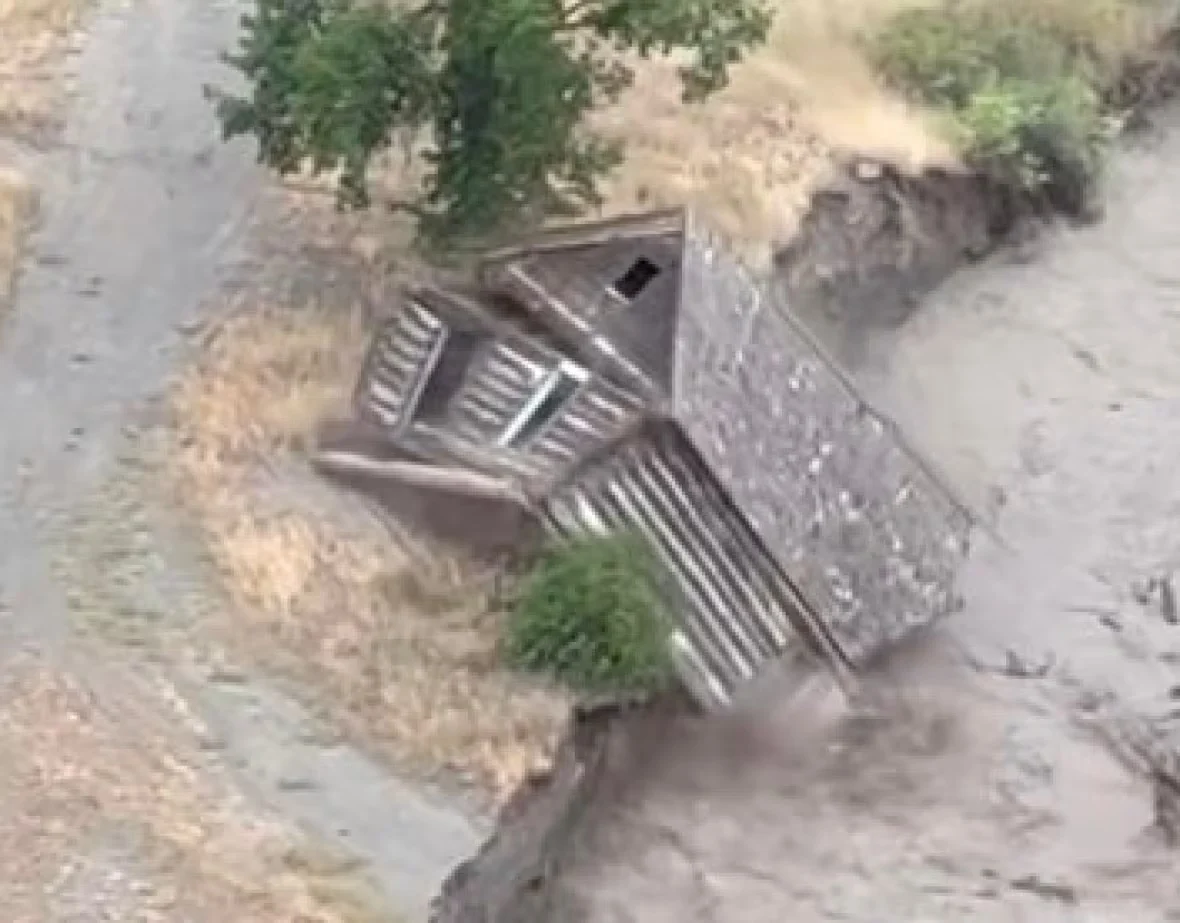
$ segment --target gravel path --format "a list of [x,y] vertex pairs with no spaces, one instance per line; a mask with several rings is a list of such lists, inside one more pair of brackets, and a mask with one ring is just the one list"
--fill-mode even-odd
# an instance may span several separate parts
[[[154,919],[136,892],[100,891],[98,880],[132,881],[137,863],[158,877],[191,876],[177,854],[164,863],[126,829],[145,830],[150,792],[164,784],[132,758],[140,748],[177,760],[213,800],[177,806],[167,823],[229,837],[209,803],[236,805],[236,816],[263,818],[331,851],[350,853],[389,911],[420,919],[443,874],[477,847],[481,830],[442,799],[407,786],[350,747],[317,743],[308,714],[261,681],[202,664],[165,663],[81,637],[79,630],[105,618],[126,623],[129,610],[151,630],[175,628],[193,590],[170,563],[185,549],[166,547],[143,504],[123,489],[139,423],[148,417],[185,345],[184,331],[223,287],[248,270],[252,232],[262,218],[264,183],[246,148],[222,146],[201,84],[227,78],[217,57],[235,39],[240,6],[217,0],[145,0],[120,7],[105,3],[93,18],[86,50],[76,62],[78,94],[64,136],[45,151],[14,151],[43,188],[44,216],[14,310],[0,329],[0,750],[12,744],[21,728],[48,724],[28,757],[33,767],[20,785],[0,786],[0,905],[29,920]],[[72,823],[88,831],[86,842],[34,840],[29,862],[17,861],[26,833],[19,820],[58,796],[53,777],[66,769],[88,774]],[[96,879],[69,877],[78,910],[49,899],[64,868],[90,857],[107,871]],[[31,677],[61,695],[95,703],[98,717],[79,718],[33,697]],[[243,906],[195,900],[192,909],[166,919],[242,918]],[[278,860],[232,894],[271,887]],[[131,703],[169,729],[154,742]],[[102,747],[58,735],[81,722]],[[119,785],[102,773],[126,765]],[[242,834],[239,853],[252,852]],[[206,846],[190,850],[203,862]]]

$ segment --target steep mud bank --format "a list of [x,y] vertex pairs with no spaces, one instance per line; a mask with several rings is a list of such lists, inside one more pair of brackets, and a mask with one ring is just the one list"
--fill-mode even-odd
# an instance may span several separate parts
[[930,170],[912,178],[887,165],[864,162],[849,166],[842,179],[815,195],[796,238],[776,255],[775,271],[793,311],[808,322],[839,358],[855,362],[872,332],[896,328],[914,313],[922,298],[962,265],[983,257],[1009,236],[1030,207],[1015,194],[977,173]]
[[[909,175],[890,165],[871,161],[849,163],[839,180],[814,195],[794,240],[775,255],[775,269],[794,311],[807,320],[835,354],[850,365],[862,361],[867,343],[879,332],[896,329],[908,319],[928,294],[959,268],[1008,245],[1010,256],[1018,260],[1033,258],[1046,221],[1058,219],[1086,223],[1100,218],[1104,206],[1102,189],[1086,195],[1033,197],[977,171],[931,168]],[[1154,112],[1180,88],[1180,27],[1162,32],[1153,49],[1129,60],[1119,80],[1105,91],[1105,107],[1131,137],[1152,131]]]
[[474,857],[458,866],[446,882],[432,909],[431,923],[490,923],[497,920],[518,923],[544,923],[556,919],[552,885],[587,823],[591,823],[600,805],[614,801],[617,793],[605,789],[608,779],[626,778],[618,770],[627,741],[638,736],[637,728],[657,729],[686,710],[685,702],[671,700],[639,707],[613,704],[575,709],[565,739],[549,772],[526,782],[501,810],[495,831]]

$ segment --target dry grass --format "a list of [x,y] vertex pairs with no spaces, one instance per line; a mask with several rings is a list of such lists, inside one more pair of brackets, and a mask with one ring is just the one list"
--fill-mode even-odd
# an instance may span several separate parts
[[850,153],[879,158],[913,171],[932,163],[954,163],[955,153],[929,129],[924,116],[885,91],[872,74],[857,44],[860,35],[888,11],[916,4],[910,0],[781,0],[770,41],[735,70],[731,85],[700,106],[683,106],[674,62],[653,60],[637,64],[637,84],[618,106],[595,117],[596,128],[626,142],[627,162],[606,186],[606,213],[628,212],[647,205],[690,203],[701,208],[749,261],[764,266],[773,248],[791,238],[815,188],[829,178],[834,155]]
[[86,0],[0,0],[0,128],[8,132],[36,133],[54,125],[60,98],[60,87],[57,80],[57,60],[78,25]]
[[395,537],[363,507],[304,473],[297,451],[317,422],[342,404],[357,372],[364,341],[357,311],[277,306],[235,314],[222,324],[199,361],[179,382],[173,398],[178,439],[173,471],[183,496],[199,520],[213,558],[244,620],[233,628],[257,653],[276,637],[294,658],[286,662],[321,693],[325,703],[357,733],[388,748],[398,760],[426,773],[444,769],[456,772],[495,796],[503,795],[549,758],[568,706],[557,693],[504,674],[497,659],[499,623],[490,606],[495,576],[448,553]]
[[[673,62],[640,62],[636,87],[616,108],[596,116],[596,127],[627,142],[627,163],[607,185],[606,213],[628,212],[644,206],[689,203],[700,206],[750,261],[763,266],[773,249],[791,238],[814,190],[828,178],[834,155],[874,157],[912,173],[932,165],[955,167],[960,155],[928,113],[913,108],[884,87],[866,60],[863,43],[889,16],[907,8],[940,6],[938,0],[778,0],[776,22],[769,42],[735,70],[732,85],[699,107],[682,106]],[[1113,73],[1128,54],[1148,48],[1176,12],[1171,0],[958,0],[1007,10],[1024,21],[1048,25],[1096,46]]]
[[[39,133],[54,124],[60,95],[56,63],[78,21],[85,0],[0,0],[0,134],[26,135]],[[22,175],[0,164],[0,313],[11,299],[26,234],[36,201],[34,190]]]
[[37,198],[35,191],[22,175],[13,171],[0,169],[0,316],[10,302],[13,294],[28,231],[36,210]]
[[292,844],[302,842],[283,826],[253,813],[232,789],[212,781],[199,769],[200,759],[183,737],[187,716],[172,711],[167,694],[148,683],[126,688],[103,679],[98,696],[80,675],[27,658],[7,665],[0,695],[0,892],[6,919],[24,923],[82,915],[145,921],[247,919],[261,923],[286,923],[293,920],[340,923],[358,920],[316,896],[319,880],[291,868],[283,861]]

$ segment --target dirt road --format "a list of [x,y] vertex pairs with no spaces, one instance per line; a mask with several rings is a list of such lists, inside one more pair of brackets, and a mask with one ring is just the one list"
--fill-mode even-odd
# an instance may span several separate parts
[[[41,151],[13,146],[11,154],[42,186],[44,213],[14,311],[0,327],[0,759],[0,905],[12,921],[126,919],[419,919],[442,876],[479,843],[476,823],[430,794],[411,789],[350,747],[322,742],[310,717],[278,691],[219,664],[163,658],[159,649],[130,651],[85,636],[96,620],[136,618],[155,634],[183,632],[194,588],[175,562],[187,549],[151,523],[143,507],[110,486],[127,477],[126,460],[184,346],[183,330],[248,261],[264,183],[247,149],[222,147],[201,84],[226,78],[217,58],[235,39],[240,6],[215,0],[148,0],[130,5],[103,4],[91,18],[87,48],[76,63],[78,92],[63,139]],[[79,518],[88,519],[89,548],[77,539]]]
[[886,700],[888,721],[853,733],[821,709],[783,709],[771,689],[748,713],[720,728],[685,726],[660,741],[652,768],[589,838],[565,882],[569,902],[561,918],[600,921],[858,921],[1159,921],[1180,919],[1175,856],[1152,830],[1156,791],[1126,760],[1137,743],[1165,749],[1179,678],[1180,629],[1167,593],[1146,592],[1147,582],[1180,566],[1180,313],[1180,220],[1180,113],[1170,113],[1161,133],[1134,141],[1114,169],[1107,219],[1097,226],[1051,234],[1035,260],[1021,265],[1005,256],[954,278],[904,327],[879,343],[859,376],[870,397],[897,418],[979,508],[995,513],[1002,542],[982,542],[964,579],[968,606],[941,634],[895,660],[873,683]]

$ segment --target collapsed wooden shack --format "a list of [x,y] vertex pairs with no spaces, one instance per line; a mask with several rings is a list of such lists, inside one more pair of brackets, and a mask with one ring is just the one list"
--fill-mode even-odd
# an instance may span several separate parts
[[865,403],[767,285],[734,260],[695,214],[678,209],[570,227],[482,255],[470,284],[407,288],[400,308],[376,332],[355,393],[355,421],[320,440],[319,462],[331,472],[379,474],[400,484],[521,510],[564,539],[631,529],[644,536],[672,578],[680,624],[670,644],[683,682],[702,706],[723,707],[766,666],[788,662],[796,654],[819,659],[839,674],[855,670],[884,649],[957,608],[955,573],[967,549],[971,516],[886,421]]

